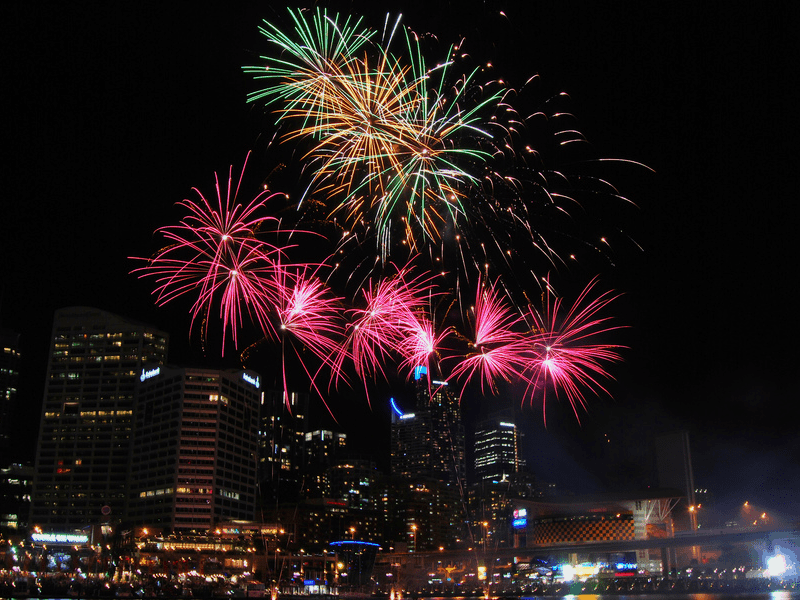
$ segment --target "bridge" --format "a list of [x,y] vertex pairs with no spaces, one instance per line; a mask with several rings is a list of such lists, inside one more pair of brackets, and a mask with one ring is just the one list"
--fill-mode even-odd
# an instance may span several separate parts
[[510,567],[513,562],[522,563],[561,555],[566,559],[571,554],[613,553],[632,552],[639,550],[667,550],[697,547],[717,550],[732,545],[762,542],[771,547],[778,540],[800,548],[800,531],[763,528],[725,528],[690,532],[680,532],[673,537],[608,541],[566,542],[515,548],[485,549],[481,546],[460,550],[446,550],[412,553],[379,553],[374,573],[380,579],[391,573],[390,579],[383,579],[387,584],[391,578],[396,582],[417,583],[428,578],[428,574],[443,571],[449,574],[475,573],[479,564],[505,565]]

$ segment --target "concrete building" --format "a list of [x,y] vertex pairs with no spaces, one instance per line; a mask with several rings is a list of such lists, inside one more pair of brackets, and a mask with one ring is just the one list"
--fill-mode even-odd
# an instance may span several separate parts
[[12,433],[15,426],[14,413],[15,406],[18,401],[19,365],[21,359],[19,334],[0,328],[0,450],[7,454],[11,449]]
[[257,434],[258,413],[261,397],[259,376],[251,371],[222,371],[194,368],[158,367],[141,373],[137,396],[130,474],[130,499],[126,521],[134,525],[145,525],[177,531],[188,530],[207,531],[222,521],[236,519],[253,520],[256,508]]
[[505,418],[493,418],[482,422],[476,427],[474,449],[475,476],[478,481],[500,482],[505,481],[518,472],[520,466],[517,429],[513,420]]
[[111,515],[116,518],[124,515],[136,384],[142,372],[157,368],[166,360],[168,335],[151,326],[90,307],[73,307],[56,310],[46,377],[35,469],[31,515],[31,525],[37,525],[45,531],[66,530],[85,527]]

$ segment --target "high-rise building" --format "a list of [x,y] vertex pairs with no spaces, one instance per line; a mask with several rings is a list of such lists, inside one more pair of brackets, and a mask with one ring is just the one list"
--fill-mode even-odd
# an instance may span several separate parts
[[168,336],[153,326],[127,319],[95,308],[73,307],[56,310],[54,318],[36,460],[30,523],[46,530],[73,529],[95,523],[110,514],[114,518],[124,515],[135,389],[141,372],[160,366],[166,360]]
[[507,481],[511,475],[519,471],[518,433],[515,423],[509,419],[500,417],[486,420],[476,426],[474,450],[475,474],[477,481]]
[[329,497],[327,470],[346,450],[347,444],[347,434],[324,429],[312,431],[304,434],[304,454],[302,495],[306,498],[312,498]]
[[429,380],[424,367],[417,367],[415,372],[416,404],[414,412],[404,413],[392,399],[391,450],[391,470],[400,500],[390,509],[394,541],[403,544],[414,551],[456,546],[463,538],[463,528],[467,516],[463,514],[466,467],[465,462],[464,431],[458,398],[451,392],[446,382]]
[[0,328],[0,450],[7,452],[11,446],[12,434],[15,423],[13,416],[13,411],[18,398],[19,367],[20,357],[19,334]]
[[174,530],[207,530],[224,520],[253,520],[255,515],[257,487],[257,427],[261,396],[259,376],[251,371],[223,371],[195,368],[156,367],[141,373],[136,402],[130,475],[130,500],[126,520],[133,525],[146,525]]
[[27,532],[34,470],[31,465],[12,464],[7,467],[0,468],[0,537],[15,535]]
[[258,435],[259,479],[260,494],[263,500],[270,504],[282,501],[295,501],[299,498],[302,485],[302,468],[304,461],[304,447],[309,401],[309,395],[292,392],[287,394],[282,391],[268,390],[263,393],[259,419],[260,423]]
[[466,473],[464,440],[465,436],[458,399],[449,388],[447,382],[429,380],[423,367],[417,367],[415,376],[416,394],[416,407],[414,413],[404,413],[392,400],[391,449],[391,468],[393,476],[417,478],[427,478],[438,481],[462,484]]

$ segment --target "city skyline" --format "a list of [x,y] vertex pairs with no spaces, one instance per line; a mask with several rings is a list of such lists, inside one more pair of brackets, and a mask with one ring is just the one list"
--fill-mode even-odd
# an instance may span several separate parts
[[[791,227],[781,211],[791,192],[785,182],[788,143],[781,131],[789,102],[776,90],[784,58],[777,11],[751,15],[743,8],[727,8],[722,19],[710,8],[643,9],[627,14],[622,6],[590,9],[504,7],[509,19],[498,18],[499,5],[474,12],[424,8],[411,2],[403,12],[409,26],[441,35],[456,31],[495,50],[498,72],[538,72],[549,88],[568,92],[581,129],[601,154],[644,162],[657,173],[623,171],[612,179],[641,209],[626,230],[645,250],[618,257],[601,277],[624,295],[618,318],[627,325],[625,363],[613,368],[612,398],[591,399],[578,428],[568,408],[555,403],[545,431],[539,410],[525,412],[528,434],[543,440],[539,470],[555,463],[573,479],[591,474],[587,455],[606,432],[625,435],[626,445],[640,444],[654,427],[689,429],[695,449],[697,484],[734,494],[730,481],[737,479],[743,495],[784,485],[784,496],[761,497],[775,507],[797,505],[797,490],[789,486],[799,464],[795,406],[778,419],[772,414],[797,394],[790,342],[798,330],[791,309],[797,294],[787,285]],[[83,304],[149,322],[168,332],[179,364],[208,366],[216,357],[188,344],[188,306],[154,309],[148,287],[130,274],[129,256],[145,256],[155,249],[151,232],[175,218],[173,204],[244,156],[263,133],[263,111],[244,104],[248,82],[238,69],[263,51],[256,30],[261,18],[274,18],[278,11],[249,5],[235,14],[183,14],[179,9],[105,8],[84,15],[79,8],[55,7],[43,14],[15,7],[4,55],[15,57],[9,69],[16,92],[11,140],[17,147],[8,217],[0,324],[23,335],[26,392],[33,404],[40,403],[48,333],[54,309]],[[373,404],[337,402],[338,418],[352,428],[362,421],[388,424],[388,409],[382,397]],[[527,46],[520,21],[533,23]],[[478,411],[496,400],[469,400]],[[478,26],[488,23],[483,39]],[[38,425],[38,405],[31,415]]]

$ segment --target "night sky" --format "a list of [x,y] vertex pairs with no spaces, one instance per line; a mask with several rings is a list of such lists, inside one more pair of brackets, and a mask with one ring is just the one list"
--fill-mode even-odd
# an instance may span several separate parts
[[[652,483],[647,458],[653,434],[688,428],[693,444],[696,484],[712,490],[722,513],[745,500],[773,511],[800,516],[800,449],[796,339],[798,333],[796,247],[796,167],[794,73],[797,62],[786,14],[741,3],[543,2],[462,2],[352,3],[331,4],[335,9],[366,15],[370,24],[381,28],[385,11],[403,11],[403,22],[416,31],[432,33],[446,43],[465,37],[471,52],[492,63],[497,74],[517,85],[538,72],[543,96],[567,91],[567,107],[596,155],[642,162],[655,171],[612,163],[607,176],[638,208],[608,212],[602,220],[636,242],[619,246],[599,273],[603,281],[623,293],[614,316],[624,325],[625,363],[613,367],[612,397],[591,397],[579,427],[567,405],[549,405],[546,430],[540,408],[522,413],[530,466],[540,478],[582,491]],[[152,232],[181,218],[174,203],[188,197],[193,186],[210,191],[214,172],[241,165],[248,150],[255,150],[251,168],[265,174],[273,167],[258,161],[274,131],[263,107],[245,104],[245,94],[256,87],[240,68],[269,50],[256,28],[262,18],[284,18],[284,8],[266,3],[235,3],[202,8],[196,3],[59,3],[13,2],[2,7],[2,52],[5,113],[0,324],[22,333],[25,356],[18,452],[0,463],[33,456],[53,311],[61,306],[88,305],[156,324],[171,334],[171,358],[178,363],[220,364],[217,347],[204,351],[188,341],[188,302],[157,310],[148,283],[132,277],[130,256],[149,256],[158,246]],[[365,423],[386,438],[389,414],[379,401],[372,410],[361,400],[333,403],[341,426],[354,432]],[[471,398],[464,409],[476,419],[502,400]]]

